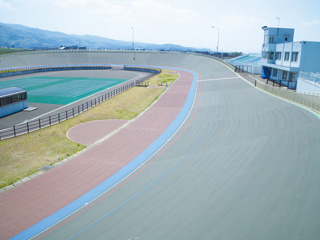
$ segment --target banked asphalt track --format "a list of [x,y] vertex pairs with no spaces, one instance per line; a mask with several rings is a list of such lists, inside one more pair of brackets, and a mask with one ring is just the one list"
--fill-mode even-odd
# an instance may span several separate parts
[[[63,220],[58,228],[41,233],[42,239],[237,239],[318,239],[320,235],[320,193],[319,189],[320,171],[320,123],[318,117],[302,108],[271,96],[256,89],[219,62],[203,57],[184,54],[137,54],[135,63],[130,54],[97,54],[82,55],[82,60],[90,59],[91,63],[140,64],[174,67],[194,70],[199,76],[194,104],[186,120],[176,133],[148,162],[135,172],[134,177],[111,193],[107,192],[94,202],[89,203],[87,210]],[[58,55],[50,54],[44,56],[34,55],[20,57],[20,64],[35,65],[40,62],[49,64],[53,61],[80,61],[76,53]]]

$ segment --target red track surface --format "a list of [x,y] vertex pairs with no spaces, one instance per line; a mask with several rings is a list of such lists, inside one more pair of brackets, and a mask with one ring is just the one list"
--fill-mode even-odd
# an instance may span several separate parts
[[192,74],[186,72],[180,71],[180,78],[176,82],[157,103],[138,119],[119,132],[98,145],[60,166],[55,168],[44,174],[10,190],[0,194],[0,239],[6,239],[12,237],[62,208],[87,192],[108,178],[132,160],[151,144],[167,128],[177,115],[182,107],[185,101],[193,79]]
[[67,135],[72,141],[79,143],[83,145],[88,146],[116,130],[129,121],[125,120],[109,119],[111,120],[99,120],[83,123],[71,128],[68,132]]

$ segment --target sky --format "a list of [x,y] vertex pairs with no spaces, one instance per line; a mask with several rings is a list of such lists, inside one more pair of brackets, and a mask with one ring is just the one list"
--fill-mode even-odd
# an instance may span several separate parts
[[219,51],[254,53],[260,53],[263,40],[263,33],[262,26],[276,27],[291,28],[295,29],[294,41],[320,41],[320,0],[314,0],[216,0],[77,0],[0,0],[0,22],[24,25],[30,27],[79,35],[94,35],[118,40],[131,41],[133,37],[137,47],[139,42],[161,44],[171,43],[189,47],[206,48],[216,51],[219,37]]

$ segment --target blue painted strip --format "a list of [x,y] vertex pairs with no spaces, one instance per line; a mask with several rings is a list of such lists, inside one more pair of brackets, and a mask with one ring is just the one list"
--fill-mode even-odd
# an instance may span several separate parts
[[145,150],[139,155],[129,163],[112,176],[79,198],[53,214],[29,228],[10,239],[15,240],[28,239],[38,234],[46,229],[69,215],[92,200],[97,197],[120,181],[128,175],[138,167],[156,152],[175,132],[183,122],[187,116],[192,106],[196,91],[198,76],[195,72],[186,69],[166,67],[148,66],[149,67],[165,68],[168,69],[185,71],[191,73],[193,76],[193,81],[191,86],[185,103],[178,115],[165,131]]
[[216,121],[219,111],[219,100],[213,83],[212,83],[216,100],[217,102],[217,108],[215,116],[210,126],[205,133],[201,138],[187,154],[183,156],[180,160],[164,173],[158,178],[139,192],[129,199],[111,211],[106,214],[102,217],[90,225],[68,239],[69,240],[73,239],[88,230],[92,227],[100,222],[116,211],[124,206],[143,193],[153,185],[159,181],[168,174],[172,171],[186,159],[199,145],[203,142],[210,132],[214,125]]

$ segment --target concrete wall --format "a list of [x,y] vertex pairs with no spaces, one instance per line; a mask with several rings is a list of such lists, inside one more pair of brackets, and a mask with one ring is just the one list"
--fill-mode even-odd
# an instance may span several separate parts
[[312,72],[317,73],[315,72],[320,72],[320,42],[302,42],[302,51],[300,63],[300,71],[305,72]]

